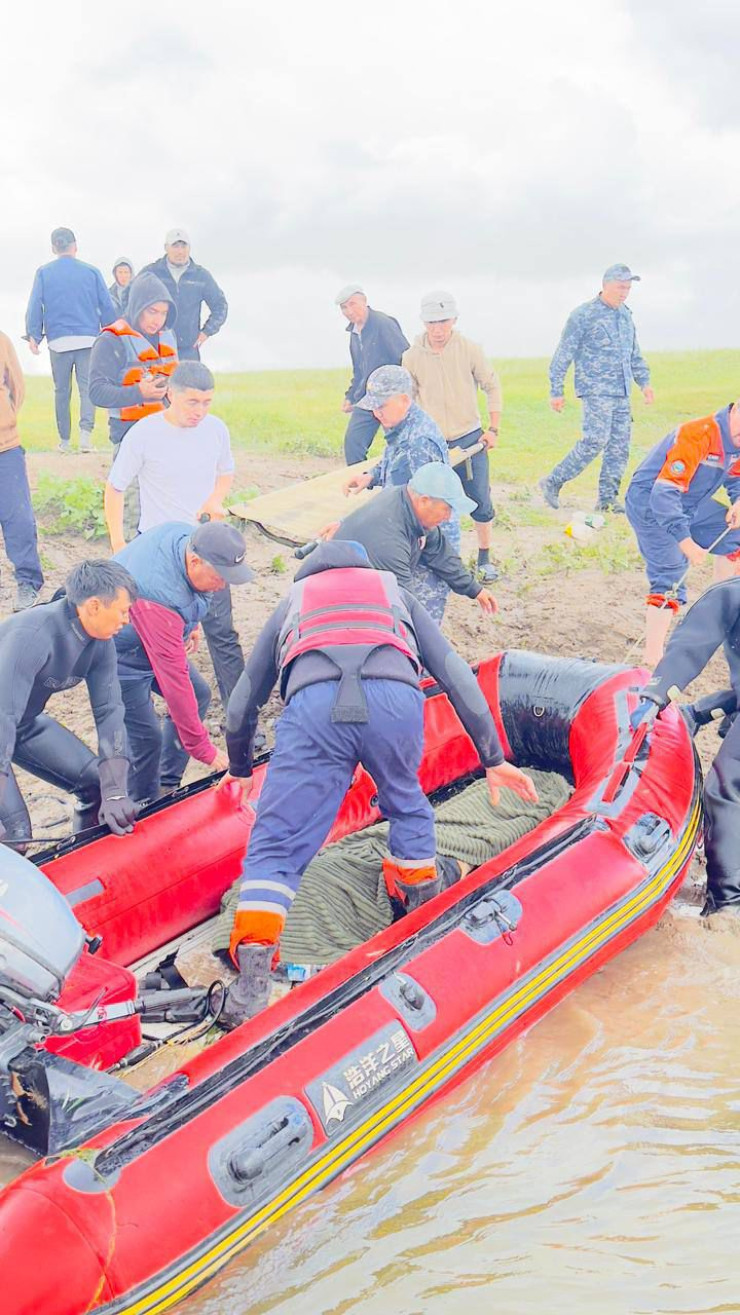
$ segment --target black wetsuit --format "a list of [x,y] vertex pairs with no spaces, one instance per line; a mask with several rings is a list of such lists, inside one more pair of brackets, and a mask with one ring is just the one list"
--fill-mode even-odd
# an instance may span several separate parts
[[[733,688],[699,701],[693,708],[703,713],[705,705],[715,707],[731,717],[736,709],[740,687],[740,576],[711,587],[693,604],[675,630],[646,690],[655,701],[665,705],[670,687],[683,689],[701,672],[720,645],[724,645]],[[706,815],[705,826],[705,844],[707,864],[707,912],[732,904],[740,904],[740,716],[730,724],[721,747],[706,778],[704,793]],[[709,719],[708,715],[694,718],[700,724]]]
[[[31,836],[29,815],[12,771],[11,763],[77,796],[74,831],[96,824],[101,801],[100,762],[127,759],[123,707],[117,671],[116,649],[112,640],[94,640],[83,630],[75,609],[64,598],[18,613],[0,625],[0,821],[8,839],[22,840]],[[73,733],[43,712],[47,702],[55,693],[72,687],[85,680],[98,733],[99,759]]]

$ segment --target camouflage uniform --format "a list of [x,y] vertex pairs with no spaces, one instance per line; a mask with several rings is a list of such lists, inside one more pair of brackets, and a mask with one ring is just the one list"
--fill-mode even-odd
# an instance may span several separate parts
[[607,505],[615,501],[628,460],[631,424],[630,395],[632,379],[643,389],[649,384],[650,374],[639,348],[631,313],[624,304],[613,309],[599,296],[575,309],[569,317],[550,365],[551,397],[562,397],[565,377],[571,362],[575,362],[575,390],[583,405],[583,436],[546,479],[556,491],[566,482],[575,478],[603,450],[603,458],[599,481],[599,502]]
[[[370,487],[407,484],[413,475],[421,466],[438,461],[449,465],[448,447],[436,423],[416,403],[412,404],[404,419],[393,428],[385,432],[386,446],[381,459],[372,472],[373,478]],[[448,586],[434,573],[420,565],[413,572],[413,583],[410,590],[423,604],[437,623],[441,623],[449,591]],[[459,520],[455,515],[440,528],[451,545],[459,555],[461,541]]]

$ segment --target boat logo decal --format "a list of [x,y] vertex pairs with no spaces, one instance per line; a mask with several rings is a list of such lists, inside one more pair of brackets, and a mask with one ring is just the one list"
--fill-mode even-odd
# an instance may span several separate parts
[[357,1112],[365,1113],[375,1094],[392,1082],[399,1072],[418,1062],[415,1050],[407,1032],[401,1023],[393,1022],[382,1028],[307,1085],[306,1093],[321,1121],[325,1131],[330,1134],[353,1120]]
[[347,1098],[344,1093],[335,1086],[325,1083],[323,1087],[323,1099],[324,1119],[327,1124],[332,1120],[343,1121],[347,1107],[353,1103],[351,1099]]

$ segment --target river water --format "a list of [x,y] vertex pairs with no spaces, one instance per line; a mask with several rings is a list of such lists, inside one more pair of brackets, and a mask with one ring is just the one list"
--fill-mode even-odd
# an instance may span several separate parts
[[740,1107],[737,1078],[740,1048],[740,923],[708,930],[691,908],[677,904],[658,927],[580,987],[532,1030],[305,1205],[298,1208],[181,1308],[188,1315],[457,1315],[491,1310],[503,1315],[711,1315],[740,1311]]
[[[706,1315],[740,1311],[740,1107],[737,1078],[740,1046],[740,919],[700,923],[696,908],[679,900],[655,929],[575,991],[526,1034],[310,1201],[290,1214],[178,1310],[194,1315],[466,1315],[489,1310],[504,1315]],[[0,1152],[0,1181],[18,1168],[17,1152]]]

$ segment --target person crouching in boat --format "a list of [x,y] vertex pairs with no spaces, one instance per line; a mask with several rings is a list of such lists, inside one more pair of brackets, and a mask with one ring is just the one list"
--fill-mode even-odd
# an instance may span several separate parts
[[[736,570],[740,546],[740,402],[735,402],[712,415],[682,424],[653,448],[634,473],[625,500],[626,512],[645,562],[650,591],[647,597],[645,663],[651,670],[660,661],[673,614],[688,601],[685,581],[689,567],[702,565],[710,551],[714,556],[714,582],[729,578]],[[732,502],[729,511],[713,497],[722,486]]]
[[[113,637],[126,624],[137,589],[131,576],[119,563],[90,560],[79,563],[68,575],[63,596],[14,615],[0,625],[0,838],[20,846],[32,838],[30,818],[12,769],[12,763],[75,797],[73,832],[78,833],[103,822],[117,836],[132,831],[135,813],[127,786],[129,765],[124,728],[124,715]],[[50,697],[85,681],[99,738],[97,756],[72,732],[44,712]]]
[[[227,756],[214,745],[202,721],[210,704],[211,688],[188,658],[197,650],[201,623],[209,611],[212,593],[253,580],[254,573],[245,562],[246,544],[238,530],[221,522],[210,522],[195,528],[188,523],[173,522],[154,527],[137,537],[112,558],[128,568],[136,583],[139,600],[132,606],[130,623],[116,638],[119,676],[125,708],[126,730],[132,753],[132,795],[136,801],[157,799],[161,792],[178,788],[190,755],[219,772],[227,767]],[[160,694],[168,707],[163,726],[152,704],[152,693]]]
[[324,842],[360,762],[374,778],[381,812],[390,821],[389,856],[382,862],[387,889],[412,911],[440,892],[443,883],[435,858],[434,813],[417,779],[423,748],[423,696],[419,688],[419,674],[424,665],[447,693],[484,765],[493,804],[498,804],[499,788],[506,786],[533,803],[538,797],[530,777],[505,761],[492,716],[472,670],[452,648],[420,602],[399,586],[392,573],[373,569],[361,544],[334,540],[319,545],[297,572],[292,588],[262,629],[228,705],[227,720],[228,771],[218,789],[237,779],[245,801],[249,793],[257,715],[278,680],[285,707],[277,727],[274,750],[257,806],[256,819],[243,867],[241,892],[229,948],[240,976],[229,992],[221,1022],[233,1028],[268,1004],[270,964],[303,873]]
[[671,637],[651,680],[640,692],[641,699],[631,718],[633,729],[657,706],[659,714],[675,694],[690,684],[701,672],[719,647],[724,644],[733,688],[704,699],[688,711],[687,719],[694,730],[711,719],[714,708],[729,720],[729,728],[705,781],[704,790],[705,821],[704,832],[707,875],[707,892],[703,916],[727,909],[740,916],[740,718],[735,716],[740,685],[740,578],[735,577],[709,588],[689,609]]

